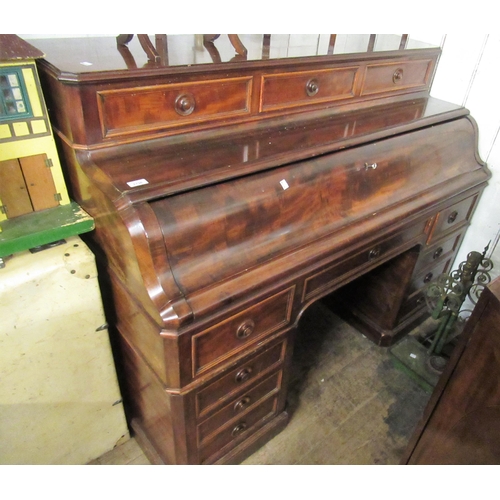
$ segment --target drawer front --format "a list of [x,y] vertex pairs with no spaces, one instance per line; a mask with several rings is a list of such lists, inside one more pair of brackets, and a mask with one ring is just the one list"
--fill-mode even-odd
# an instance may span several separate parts
[[354,84],[359,67],[349,67],[347,68],[288,73],[264,76],[262,82],[262,94],[260,111],[267,111],[289,107],[297,106],[354,98]]
[[288,325],[290,321],[294,290],[294,286],[263,301],[256,305],[201,333],[192,336],[192,345],[193,377],[207,370],[223,360],[245,348],[250,344]]
[[150,131],[164,127],[179,126],[186,124],[214,119],[220,119],[236,115],[244,115],[250,113],[251,77],[245,77],[190,83],[184,83],[104,91],[98,92],[98,102],[103,136],[108,137],[145,131]]
[[262,353],[250,359],[238,364],[238,366],[222,377],[200,391],[196,395],[196,410],[197,416],[201,417],[207,414],[217,406],[231,398],[241,394],[251,386],[259,376],[278,368],[284,360],[287,342],[283,341],[278,344],[271,347]]
[[479,195],[477,194],[472,196],[454,204],[438,213],[428,241],[429,244],[435,241],[445,234],[456,229],[463,224],[469,221],[471,217]]
[[266,400],[245,415],[221,429],[213,438],[211,441],[203,445],[200,449],[200,462],[204,462],[212,455],[220,450],[225,446],[233,442],[235,444],[251,434],[257,424],[268,420],[276,414],[277,406],[277,396]]
[[400,323],[416,312],[420,310],[425,306],[426,302],[425,298],[424,291],[420,291],[411,296],[404,302],[399,311],[398,316],[398,323]]
[[368,267],[372,267],[386,258],[388,254],[392,253],[403,245],[425,233],[427,221],[423,221],[410,227],[406,230],[371,246],[358,253],[339,262],[311,276],[305,280],[304,292],[302,300],[304,302],[330,288],[338,281],[349,275],[355,274],[357,270],[361,270]]
[[265,399],[278,392],[280,388],[282,375],[281,371],[257,383],[226,405],[220,410],[198,426],[198,443],[203,444],[216,431],[221,427],[237,419],[241,419],[250,411],[258,405]]
[[427,87],[432,73],[433,61],[430,59],[407,61],[393,63],[368,65],[366,69],[366,73],[361,95],[367,95],[408,89],[414,90],[420,87],[424,89]]
[[432,267],[425,270],[419,273],[412,281],[408,290],[409,294],[411,294],[421,289],[437,278],[440,274],[448,272],[453,262],[453,258],[449,258],[447,259],[443,259],[438,263]]
[[461,232],[445,239],[437,242],[422,254],[419,258],[417,269],[422,269],[432,265],[433,262],[437,262],[442,259],[448,259],[454,256],[462,240],[464,233]]

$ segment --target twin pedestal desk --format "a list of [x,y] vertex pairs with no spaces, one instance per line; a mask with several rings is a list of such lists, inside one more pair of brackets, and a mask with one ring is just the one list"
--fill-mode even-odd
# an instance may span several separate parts
[[[422,288],[435,276],[449,270],[490,173],[477,154],[477,127],[466,109],[428,96],[440,49],[423,49],[285,58],[246,59],[190,65],[170,65],[166,62],[126,63],[113,38],[81,41],[40,40],[38,46],[47,54],[39,69],[73,197],[96,221],[91,244],[101,268],[103,292],[110,306],[109,314],[131,426],[149,458],[157,464],[237,464],[285,427],[287,422],[286,397],[295,334],[300,316],[311,303],[343,287],[341,309],[368,337],[381,346],[390,346],[426,314]],[[82,56],[78,43],[99,48]]]

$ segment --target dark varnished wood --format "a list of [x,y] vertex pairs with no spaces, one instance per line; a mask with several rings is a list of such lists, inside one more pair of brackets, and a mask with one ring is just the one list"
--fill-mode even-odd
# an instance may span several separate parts
[[[295,332],[301,316],[310,304],[350,283],[351,310],[377,343],[388,345],[422,314],[422,278],[447,267],[458,249],[489,173],[477,154],[477,127],[466,109],[428,97],[439,50],[433,49],[332,56],[335,40],[330,38],[329,55],[272,58],[274,36],[265,36],[256,53],[250,44],[247,59],[225,60],[223,49],[202,64],[176,65],[175,43],[170,39],[156,40],[165,57],[139,65],[132,40],[127,41],[132,59],[115,45],[106,70],[101,59],[90,69],[75,71],[75,59],[83,54],[57,49],[39,65],[73,196],[95,219],[96,229],[90,242],[98,257],[103,287],[111,305],[108,315],[124,374],[125,396],[134,430],[156,464],[236,463],[282,429],[287,422],[286,397]],[[222,49],[222,37],[204,40]],[[110,50],[106,41],[92,41],[105,52]]]
[[499,337],[500,311],[500,279],[496,278],[483,292],[462,334],[459,344],[454,351],[419,423],[411,440],[401,463],[407,464],[450,465],[497,465],[500,461],[500,438],[499,421],[500,393],[498,383],[499,372],[498,359],[500,346]]

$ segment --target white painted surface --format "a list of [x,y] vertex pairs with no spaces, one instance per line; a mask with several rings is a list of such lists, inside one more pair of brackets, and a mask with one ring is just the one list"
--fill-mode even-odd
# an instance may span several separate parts
[[97,278],[94,256],[79,237],[68,238],[66,244],[38,253],[22,252],[7,260],[6,267],[0,270],[0,437],[0,464],[85,464],[113,448],[117,442],[128,437],[127,429],[107,329],[97,331],[105,322]]
[[472,220],[472,224],[463,242],[454,267],[464,260],[471,250],[482,251],[491,240],[488,255],[493,259],[494,265],[493,276],[500,275],[500,251],[497,244],[500,231],[500,95],[498,88],[500,77],[500,34],[477,34],[463,33],[459,35],[446,35],[443,40],[442,48],[443,52],[439,63],[431,93],[433,97],[464,105],[469,109],[479,128],[479,150],[481,158],[486,161],[492,173],[492,178],[480,201]]

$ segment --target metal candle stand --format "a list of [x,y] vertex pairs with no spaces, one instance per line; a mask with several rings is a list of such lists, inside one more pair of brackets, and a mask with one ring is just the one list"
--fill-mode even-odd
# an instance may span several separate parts
[[466,261],[461,262],[457,269],[452,271],[448,274],[440,274],[436,280],[428,284],[425,293],[426,302],[433,319],[438,320],[439,324],[437,331],[431,336],[432,340],[428,352],[430,366],[439,371],[443,368],[446,361],[441,355],[445,345],[456,337],[456,331],[457,321],[461,320],[465,321],[472,311],[471,309],[461,309],[467,298],[475,305],[482,291],[491,280],[490,272],[493,267],[492,261],[485,257],[489,244],[482,253],[473,251],[468,254]]
[[446,346],[450,347],[453,341],[462,331],[461,327],[472,311],[472,308],[463,307],[466,299],[470,299],[474,307],[482,291],[491,280],[490,272],[493,267],[492,261],[485,257],[489,244],[482,253],[475,251],[469,253],[466,260],[448,274],[441,274],[423,290],[428,308],[434,321],[432,333],[421,338],[422,328],[417,335],[408,335],[388,350],[395,365],[418,383],[425,390],[431,393],[436,385],[448,359],[444,351]]

